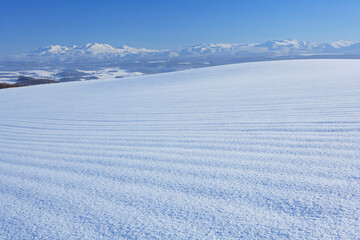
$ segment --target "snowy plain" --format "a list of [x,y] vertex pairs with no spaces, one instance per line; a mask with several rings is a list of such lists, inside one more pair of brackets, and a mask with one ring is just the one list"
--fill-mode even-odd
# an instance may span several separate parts
[[0,239],[147,239],[151,238],[174,239],[289,239],[359,239],[360,232],[360,60],[293,60],[235,64],[169,73],[110,80],[62,83],[0,90]]
[[[80,72],[84,76],[73,76],[71,75],[66,77],[69,82],[69,77],[74,79],[73,81],[83,81],[91,79],[96,79],[100,80],[105,79],[110,79],[128,77],[143,75],[141,72],[129,72],[125,70],[121,69],[117,67],[110,68],[104,68],[93,70],[88,70],[72,69],[74,75]],[[23,76],[26,77],[30,77],[36,79],[42,78],[59,81],[63,81],[64,77],[61,75],[62,71],[66,71],[66,69],[54,69],[50,70],[39,70],[17,71],[0,71],[0,82],[11,83],[17,83],[18,79]]]

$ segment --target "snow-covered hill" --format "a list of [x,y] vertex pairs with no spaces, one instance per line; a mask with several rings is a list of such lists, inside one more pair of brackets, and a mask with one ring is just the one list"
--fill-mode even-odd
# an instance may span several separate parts
[[0,90],[0,217],[0,239],[240,239],[355,239],[359,237],[360,227],[360,60],[297,60],[237,64],[162,74],[112,80],[79,82]]

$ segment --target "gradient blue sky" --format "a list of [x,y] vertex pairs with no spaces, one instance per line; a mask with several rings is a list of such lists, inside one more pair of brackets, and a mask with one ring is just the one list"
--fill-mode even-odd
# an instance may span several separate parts
[[0,55],[5,55],[30,51],[34,48],[53,44],[68,45],[80,45],[90,42],[108,43],[114,46],[126,45],[158,49],[173,48],[201,43],[241,43],[260,42],[272,39],[285,39],[292,38],[300,40],[308,40],[316,42],[344,40],[360,41],[360,0],[177,0],[97,0],[0,0]]

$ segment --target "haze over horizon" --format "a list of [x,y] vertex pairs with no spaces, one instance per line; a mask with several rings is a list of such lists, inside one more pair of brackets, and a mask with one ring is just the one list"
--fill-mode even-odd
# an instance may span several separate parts
[[278,0],[269,2],[265,0],[247,1],[192,1],[188,0],[180,1],[167,1],[161,0],[148,2],[144,0],[128,1],[115,1],[111,0],[103,2],[93,1],[62,1],[58,0],[50,1],[41,0],[33,1],[16,0],[12,1],[4,1],[1,5],[3,12],[0,18],[0,56],[28,52],[39,47],[58,44],[63,45],[83,45],[89,42],[107,43],[114,46],[126,45],[154,49],[170,49],[204,43],[257,43],[275,39],[296,39],[300,41],[325,42],[330,42],[339,40],[360,41],[360,31],[355,23],[360,21],[360,2],[355,0],[337,1],[332,0],[308,1],[288,1]]

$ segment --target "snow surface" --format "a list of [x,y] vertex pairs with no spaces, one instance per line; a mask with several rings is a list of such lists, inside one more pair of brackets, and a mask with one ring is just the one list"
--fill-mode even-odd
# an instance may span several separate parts
[[113,80],[77,82],[0,90],[0,123],[0,239],[117,239],[121,238],[208,239],[258,239],[358,239],[360,232],[360,60],[297,60],[238,64]]

